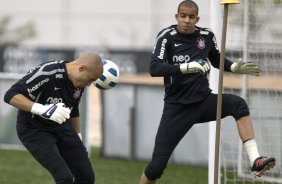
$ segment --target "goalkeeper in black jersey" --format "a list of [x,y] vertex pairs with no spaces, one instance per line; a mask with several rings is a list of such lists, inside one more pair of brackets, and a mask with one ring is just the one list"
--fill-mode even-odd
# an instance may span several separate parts
[[[212,93],[208,83],[207,74],[210,69],[210,64],[219,69],[220,57],[220,53],[217,47],[215,36],[209,29],[197,27],[196,24],[199,20],[198,13],[198,7],[196,3],[190,0],[187,0],[180,3],[178,7],[178,11],[175,17],[178,24],[166,28],[159,32],[156,39],[155,46],[153,50],[150,68],[150,74],[154,77],[163,76],[165,88],[164,103],[163,113],[161,119],[155,140],[155,144],[151,160],[141,177],[140,184],[154,184],[161,177],[171,155],[178,143],[194,124],[212,121],[216,119],[217,99],[217,94]],[[261,176],[265,171],[274,166],[275,162],[274,158],[261,157],[258,152],[248,107],[244,99],[238,96],[230,94],[223,94],[222,99],[222,118],[229,116],[233,116],[236,121],[240,137],[243,142],[249,157],[252,172],[257,176]],[[234,63],[225,59],[224,71],[231,72],[238,74],[242,74],[259,75],[260,71],[258,66],[252,63],[243,63],[241,59]]]
[[25,76],[13,85],[6,93],[4,97],[4,101],[20,109],[17,118],[17,131],[19,139],[36,160],[52,174],[56,184],[93,184],[95,179],[94,172],[91,165],[86,149],[81,141],[79,111],[78,105],[85,87],[90,85],[95,80],[101,76],[103,71],[103,66],[100,58],[97,54],[88,52],[83,54],[77,59],[71,62],[65,61],[52,61],[41,64],[28,72]]

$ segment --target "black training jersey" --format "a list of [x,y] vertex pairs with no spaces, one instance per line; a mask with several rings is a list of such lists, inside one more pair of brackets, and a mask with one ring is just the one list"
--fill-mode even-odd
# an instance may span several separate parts
[[[67,74],[66,65],[67,61],[50,61],[37,66],[31,70],[22,78],[9,89],[6,93],[4,99],[8,103],[11,99],[11,98],[17,94],[21,94],[33,101],[44,105],[47,104],[51,104],[64,103],[66,107],[70,108],[71,112],[70,117],[79,117],[79,111],[78,107],[80,99],[85,88],[75,88],[72,83],[69,79]],[[37,126],[50,126],[50,124],[56,125],[55,121],[48,120],[41,117],[25,111],[19,110],[18,116],[17,123],[28,125]]]
[[[216,43],[216,39],[213,33],[210,29],[204,28],[196,27],[194,33],[187,35],[179,33],[176,28],[176,24],[171,26],[160,31],[156,39],[155,46],[152,53],[152,58],[150,69],[150,74],[153,76],[164,76],[165,94],[164,100],[168,102],[186,104],[191,104],[202,100],[211,93],[208,82],[207,75],[203,75],[199,73],[187,74],[182,74],[179,65],[183,63],[188,63],[198,59],[208,60],[215,68],[219,68],[220,60],[220,53]],[[225,62],[224,70],[230,72],[230,69],[232,62],[226,59]]]

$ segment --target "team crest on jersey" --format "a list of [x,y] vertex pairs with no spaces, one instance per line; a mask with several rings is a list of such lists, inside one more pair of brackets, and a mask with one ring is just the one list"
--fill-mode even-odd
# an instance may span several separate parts
[[198,37],[197,39],[198,45],[197,45],[199,49],[204,49],[206,47],[205,40],[203,37]]
[[73,91],[75,91],[73,95],[74,100],[75,99],[78,99],[80,97],[81,93],[81,88],[77,88]]

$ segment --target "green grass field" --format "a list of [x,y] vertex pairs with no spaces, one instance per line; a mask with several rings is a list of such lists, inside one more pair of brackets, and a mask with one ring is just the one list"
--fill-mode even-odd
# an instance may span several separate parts
[[[0,184],[52,184],[54,183],[50,174],[39,164],[38,164],[28,152],[24,151],[0,150]],[[102,158],[98,148],[92,148],[91,160],[96,174],[96,180],[95,184],[138,184],[140,176],[147,164],[146,162],[133,161],[114,159]],[[200,168],[181,165],[169,164],[168,168],[165,171],[165,173],[158,183],[163,184],[208,184],[208,172],[207,168]]]

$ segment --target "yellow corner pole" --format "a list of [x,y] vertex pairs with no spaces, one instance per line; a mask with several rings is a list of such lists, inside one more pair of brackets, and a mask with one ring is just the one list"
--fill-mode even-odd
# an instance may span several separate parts
[[217,105],[216,124],[216,130],[215,145],[214,174],[214,184],[219,184],[218,178],[219,164],[219,160],[220,140],[220,133],[221,121],[222,101],[223,81],[224,62],[225,58],[225,51],[226,37],[227,27],[228,9],[228,5],[231,4],[239,4],[239,0],[221,0],[221,5],[224,5],[224,9],[223,24],[222,29],[221,48],[220,60],[219,75],[218,90]]
[[239,0],[221,0],[221,4],[220,2],[221,5],[226,4],[240,4]]

